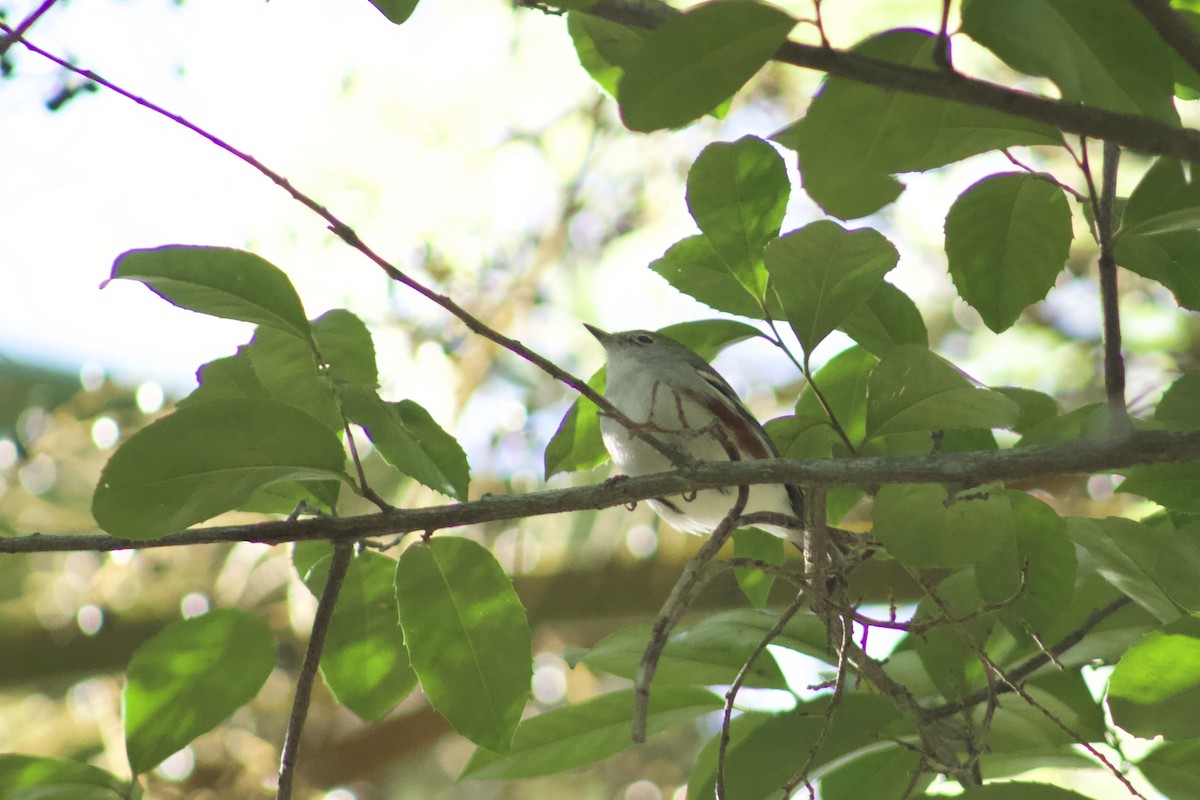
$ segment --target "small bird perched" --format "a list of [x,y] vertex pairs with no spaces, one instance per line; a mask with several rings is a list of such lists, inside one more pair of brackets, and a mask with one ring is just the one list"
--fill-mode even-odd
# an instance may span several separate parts
[[[642,330],[609,333],[590,325],[584,325],[604,346],[607,360],[606,398],[624,415],[660,441],[701,461],[778,458],[776,446],[728,384],[704,359],[685,346],[661,334]],[[695,534],[708,534],[715,530],[736,502],[738,488],[726,487],[647,501],[659,516],[680,530]],[[614,418],[601,415],[600,426],[605,446],[617,466],[626,474],[634,476],[670,470],[672,462]],[[800,542],[804,499],[799,487],[779,484],[751,485],[744,513],[773,512],[795,519],[796,529],[766,524],[757,526],[775,535]]]

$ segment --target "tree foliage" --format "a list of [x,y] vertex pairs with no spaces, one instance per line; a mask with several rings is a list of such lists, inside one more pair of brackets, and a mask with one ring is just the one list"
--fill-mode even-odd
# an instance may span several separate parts
[[[418,687],[438,714],[476,748],[461,779],[516,780],[571,771],[636,747],[633,741],[713,715],[717,729],[685,769],[688,798],[917,798],[937,780],[958,782],[965,798],[1044,800],[1085,796],[1028,774],[1046,765],[1103,774],[1118,793],[1200,794],[1200,590],[1198,385],[1183,358],[1160,369],[1152,399],[1128,410],[1120,286],[1132,282],[1171,316],[1197,308],[1200,212],[1191,164],[1200,163],[1200,136],[1184,125],[1200,82],[1196,14],[1157,0],[967,0],[941,31],[877,30],[844,51],[829,46],[821,21],[752,0],[724,0],[676,10],[659,2],[571,1],[516,12],[562,11],[581,64],[610,95],[630,132],[668,131],[736,111],[744,85],[772,61],[826,72],[804,115],[783,127],[707,144],[688,171],[685,203],[698,231],[667,248],[650,270],[722,316],[664,329],[706,357],[753,337],[787,350],[804,387],[768,427],[786,462],[683,468],[671,475],[500,498],[478,497],[464,448],[416,402],[381,395],[373,330],[346,308],[311,319],[285,270],[241,249],[171,245],[127,251],[114,261],[112,280],[139,281],[178,308],[255,325],[253,337],[234,354],[198,366],[199,386],[173,410],[123,440],[99,476],[91,508],[103,536],[0,538],[0,551],[103,550],[222,541],[292,542],[292,569],[320,602],[283,751],[279,796],[289,795],[312,674],[318,669],[335,699],[364,720],[380,720]],[[711,560],[740,521],[730,518],[681,575],[661,614],[566,654],[572,664],[634,685],[527,716],[534,630],[512,580],[491,550],[448,529],[473,523],[614,506],[701,487],[786,480],[803,485],[814,509],[803,548],[794,549],[749,527],[736,533],[731,557]],[[132,780],[74,761],[13,754],[0,756],[0,796],[137,797],[142,775],[226,719],[263,689],[275,664],[276,639],[265,619],[230,607],[171,624],[141,643],[125,670],[124,733]],[[907,188],[977,155],[1004,153],[1013,165],[964,185],[944,218],[944,260],[959,301],[997,335],[1021,326],[1063,277],[1095,276],[1102,335],[1084,343],[1098,367],[1082,392],[1053,396],[1031,386],[986,386],[966,373],[911,298],[887,278],[908,253],[882,221]],[[580,393],[543,451],[546,478],[602,464],[603,372],[582,381],[376,255],[345,222],[283,181],[283,186],[396,281]],[[736,568],[741,607],[683,617],[707,581]],[[1009,70],[1007,87],[960,72],[953,44],[982,47]],[[413,481],[446,499],[435,509],[395,508],[379,485]],[[1117,503],[1079,504],[1080,474],[1120,483]],[[785,209],[801,191],[826,214],[789,230]],[[277,515],[277,520],[189,530],[230,511]],[[787,693],[772,711],[742,704],[743,688]],[[416,3],[374,3],[392,23],[404,23]],[[364,466],[362,430],[390,473]],[[899,636],[890,654],[869,646],[872,630]],[[800,687],[793,665],[802,655],[820,681]],[[356,499],[375,504],[372,513],[338,517]],[[833,340],[846,345],[821,363],[812,354]]]

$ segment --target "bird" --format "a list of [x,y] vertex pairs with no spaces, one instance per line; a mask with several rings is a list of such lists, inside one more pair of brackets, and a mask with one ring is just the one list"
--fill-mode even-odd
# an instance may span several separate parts
[[[666,335],[642,329],[610,333],[591,325],[584,325],[605,349],[607,368],[605,398],[642,431],[699,461],[715,461],[779,458],[779,450],[730,385],[697,353]],[[679,530],[698,535],[712,534],[733,507],[738,497],[738,487],[722,487],[648,500],[649,505],[659,516]],[[626,475],[635,476],[674,469],[673,463],[615,417],[601,413],[600,431],[606,449],[618,468]],[[790,518],[789,525],[757,524],[760,529],[800,544],[803,535],[804,495],[797,486],[782,484],[751,485],[743,515],[767,511]]]

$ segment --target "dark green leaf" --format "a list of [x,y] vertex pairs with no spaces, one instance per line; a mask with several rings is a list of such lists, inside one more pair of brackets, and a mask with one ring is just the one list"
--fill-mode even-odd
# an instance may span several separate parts
[[1171,384],[1161,398],[1155,410],[1154,419],[1158,422],[1187,429],[1200,428],[1200,372],[1189,372],[1183,374]]
[[343,445],[329,429],[298,409],[273,401],[229,399],[188,405],[140,430],[119,447],[105,466],[93,497],[92,512],[102,529],[116,536],[147,540],[184,528],[240,506],[262,487],[281,481],[345,479]]
[[810,224],[773,241],[766,249],[765,260],[774,286],[792,327],[806,352],[810,352],[833,330],[843,323],[883,282],[884,275],[897,265],[898,255],[894,246],[875,230],[868,228],[849,231],[827,219]]
[[[377,722],[414,688],[417,679],[410,665],[396,609],[394,583],[397,562],[381,554],[364,549],[351,559],[334,609],[320,663],[322,676],[337,700],[364,720]],[[332,546],[327,542],[304,542],[295,544],[293,559],[298,573],[312,594],[320,599],[328,576]]]
[[365,324],[354,314],[343,309],[334,309],[322,315],[312,322],[314,338],[329,375],[337,385],[353,385],[373,390],[378,386],[378,373],[373,339]]
[[417,5],[417,0],[370,0],[371,4],[377,8],[390,22],[398,25],[404,23],[414,11]]
[[423,407],[411,400],[403,400],[395,403],[385,402],[373,391],[351,386],[342,395],[343,409],[351,421],[363,427],[382,456],[398,470],[432,489],[460,500],[466,500],[469,484],[469,463],[457,440],[438,425]]
[[716,310],[752,318],[763,318],[763,307],[731,273],[704,235],[695,235],[681,240],[670,247],[662,257],[650,263],[650,268],[677,289]]
[[[1059,416],[1046,418],[1021,431],[1023,435],[1016,447],[1045,446],[1079,440],[1095,440],[1109,437],[1111,414],[1106,404],[1097,403],[1080,407]],[[1011,397],[1011,390],[997,390],[1005,396]]]
[[968,490],[959,498],[950,498],[942,486],[930,484],[890,484],[882,487],[876,496],[873,510],[874,534],[893,556],[909,567],[955,567],[979,561],[1014,536],[1012,507],[1004,491]]
[[[745,528],[734,532],[734,556],[740,558],[751,558],[774,565],[781,565],[785,559],[785,543],[783,539],[754,528]],[[736,568],[735,575],[739,586],[753,606],[760,609],[765,608],[775,577],[757,568]]]
[[1087,796],[1062,788],[1047,784],[1014,781],[1014,782],[988,784],[981,786],[969,787],[957,797],[961,800],[1091,800]]
[[137,649],[128,666],[122,703],[127,752],[133,773],[142,774],[214,727],[255,696],[274,668],[276,643],[268,625],[258,617],[236,609],[218,609],[201,616],[171,623]]
[[531,634],[524,611],[508,576],[488,551],[472,541],[458,537],[442,536],[408,547],[400,557],[396,573],[396,595],[405,642],[414,669],[431,704],[464,737],[494,752],[507,753],[521,716],[532,677]]
[[[815,373],[813,382],[820,390],[843,429],[854,444],[862,442],[866,435],[868,390],[868,383],[871,372],[878,363],[878,359],[863,347],[851,347],[831,359]],[[824,408],[810,386],[805,386],[796,407],[797,415],[806,418],[827,416]]]
[[975,384],[957,368],[925,348],[912,345],[902,345],[893,348],[882,358],[871,373],[867,413],[867,432],[872,438],[889,433],[977,428],[1008,428],[1016,423],[1018,408],[1016,403],[1004,396]]
[[313,418],[320,421],[331,431],[340,436],[343,430],[343,420],[336,401],[332,384],[320,371],[311,343],[267,327],[259,327],[246,350],[255,374],[272,399],[292,406],[303,411]]
[[856,756],[843,765],[835,768],[820,778],[820,799],[825,800],[906,800],[910,797],[912,788],[918,790],[932,780],[933,776],[921,777],[915,787],[909,787],[910,778],[919,768],[920,754],[897,745]]
[[993,386],[991,390],[1015,402],[1018,408],[1018,416],[1013,428],[1016,432],[1024,434],[1038,426],[1056,418],[1059,413],[1059,407],[1053,397],[1038,391],[1019,387]]
[[895,345],[910,344],[928,347],[928,333],[921,315],[914,302],[899,289],[885,281],[876,287],[863,304],[857,307],[838,327],[862,346],[879,357]]
[[235,355],[216,359],[201,366],[197,372],[198,387],[176,404],[177,408],[192,403],[218,399],[269,399],[270,393],[257,377],[246,346],[241,346]]
[[286,274],[259,256],[243,251],[228,248],[172,245],[152,249],[130,250],[117,258],[110,278],[139,280],[174,305],[209,315],[249,322],[281,330],[306,340],[310,337],[309,325],[300,300]]
[[1194,310],[1200,309],[1200,280],[1194,267],[1200,251],[1200,184],[1188,179],[1182,164],[1170,158],[1160,158],[1152,165],[1133,192],[1123,214],[1121,227],[1116,236],[1115,258],[1119,264],[1168,288],[1181,306]]
[[629,62],[641,49],[649,36],[649,30],[633,26],[624,25],[589,14],[572,12],[568,14],[567,28],[573,42],[581,65],[608,94],[616,98],[619,83],[624,73],[623,65]]
[[1200,618],[1185,617],[1159,630],[1152,631],[1126,652],[1116,666],[1109,680],[1107,698],[1114,722],[1136,736],[1148,739],[1161,735],[1168,739],[1200,739]]
[[1164,743],[1152,750],[1137,763],[1138,768],[1157,790],[1167,797],[1200,797],[1200,739],[1193,739],[1189,741]]
[[795,24],[795,20],[778,9],[745,0],[727,0],[697,6],[683,14],[666,19],[650,35],[644,47],[624,66],[625,72],[617,91],[623,121],[630,130],[646,132],[659,129],[681,127],[705,114],[738,91],[773,55]]
[[[625,689],[544,713],[521,722],[507,755],[501,756],[483,749],[477,749],[459,777],[486,780],[526,778],[559,773],[599,761],[629,748],[634,690]],[[650,734],[686,723],[699,715],[721,709],[723,703],[712,692],[696,687],[657,686],[651,694],[646,731]]]
[[1179,121],[1173,102],[1173,78],[1168,46],[1132,4],[1120,2],[1093,2],[1089,0],[968,0],[962,7],[962,31],[989,49],[1013,68],[1027,74],[1047,77],[1057,85],[1065,101],[1141,116],[1148,116],[1177,126]]
[[[903,187],[892,175],[935,168],[982,152],[1016,145],[1061,144],[1061,134],[1051,127],[994,111],[944,100],[884,90],[845,78],[830,77],[809,107],[806,117],[773,138],[798,153],[805,191],[831,215],[844,219],[860,218],[878,210],[898,196]],[[937,44],[934,36],[920,30],[898,30],[882,33],[853,48],[857,54],[922,69],[938,69],[932,58]]]
[[728,272],[757,300],[764,299],[768,275],[762,264],[763,251],[769,241],[778,236],[789,196],[790,184],[783,161],[770,145],[758,137],[746,136],[732,143],[719,142],[708,145],[692,165],[687,181],[687,203],[691,215]]
[[1071,211],[1065,195],[1059,187],[1028,173],[1006,173],[987,177],[969,187],[952,206],[945,222],[946,251],[951,275],[961,297],[980,313],[986,325],[996,333],[1011,327],[1026,307],[1044,298],[1065,266],[1072,237]]
[[0,796],[8,800],[127,800],[141,797],[140,786],[119,779],[108,772],[81,762],[63,759],[9,753],[0,755]]

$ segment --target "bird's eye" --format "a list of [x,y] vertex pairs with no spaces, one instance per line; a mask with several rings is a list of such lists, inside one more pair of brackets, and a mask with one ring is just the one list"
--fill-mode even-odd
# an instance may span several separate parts
[[633,337],[634,341],[640,344],[648,345],[653,343],[654,341],[653,337],[645,333],[641,333],[636,335]]

